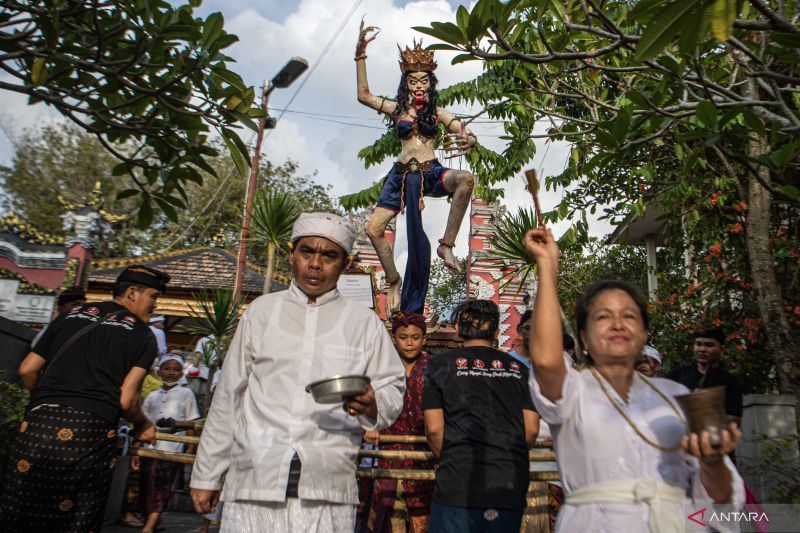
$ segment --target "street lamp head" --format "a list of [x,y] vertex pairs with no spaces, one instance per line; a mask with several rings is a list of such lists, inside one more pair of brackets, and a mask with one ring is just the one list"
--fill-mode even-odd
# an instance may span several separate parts
[[270,84],[276,88],[285,88],[292,84],[308,67],[308,61],[304,58],[295,56],[291,58],[276,76],[272,79]]

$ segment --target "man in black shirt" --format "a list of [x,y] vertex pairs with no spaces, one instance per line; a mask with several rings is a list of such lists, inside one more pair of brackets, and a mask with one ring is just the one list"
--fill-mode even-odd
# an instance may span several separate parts
[[535,443],[540,419],[534,409],[529,388],[527,368],[507,354],[492,347],[497,336],[499,313],[496,303],[486,300],[465,301],[455,312],[456,331],[464,340],[464,347],[439,354],[430,361],[426,374],[422,405],[424,412],[426,435],[430,448],[439,460],[431,510],[429,532],[496,532],[519,531],[526,500],[529,477],[528,449]]
[[168,276],[156,270],[137,265],[126,268],[117,278],[111,302],[77,304],[57,317],[21,364],[19,371],[22,382],[32,392],[25,416],[11,450],[3,484],[4,491],[0,503],[0,530],[19,532],[97,531],[101,527],[108,490],[116,461],[116,428],[120,414],[133,423],[138,439],[148,442],[155,442],[155,429],[140,409],[141,385],[157,353],[156,343],[147,323],[156,305],[157,298],[166,288]]
[[695,364],[685,365],[677,368],[668,374],[667,378],[682,384],[691,390],[696,390],[718,386],[726,386],[725,408],[727,415],[738,424],[741,420],[743,408],[742,385],[736,377],[721,368],[719,364],[723,354],[725,337],[723,331],[718,328],[704,328],[696,331],[693,336],[693,351],[695,359]]

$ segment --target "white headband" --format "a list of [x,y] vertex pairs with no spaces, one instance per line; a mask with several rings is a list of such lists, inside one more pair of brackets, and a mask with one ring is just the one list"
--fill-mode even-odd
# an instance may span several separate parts
[[340,245],[344,250],[346,255],[350,255],[355,238],[355,233],[350,223],[343,218],[337,215],[326,213],[317,212],[315,213],[302,213],[293,226],[291,238],[292,244],[302,237],[315,236],[322,237],[330,240]]
[[162,365],[169,361],[176,361],[180,363],[181,367],[183,367],[184,362],[182,357],[176,354],[168,353],[161,356],[158,363],[159,371]]
[[643,349],[643,354],[655,360],[660,364],[662,363],[662,357],[660,353],[657,349],[650,345],[646,345]]

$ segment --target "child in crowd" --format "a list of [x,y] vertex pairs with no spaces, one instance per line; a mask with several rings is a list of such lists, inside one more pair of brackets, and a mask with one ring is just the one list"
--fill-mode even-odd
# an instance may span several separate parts
[[639,357],[636,362],[635,369],[636,370],[648,377],[659,377],[660,375],[662,364],[662,357],[659,351],[651,345],[645,345]]
[[[169,353],[162,356],[159,361],[159,374],[163,383],[159,388],[148,395],[143,405],[143,413],[157,426],[169,426],[175,421],[189,421],[198,419],[200,416],[194,394],[190,389],[179,385],[183,372],[183,359],[175,354]],[[143,533],[152,533],[172,494],[172,487],[178,467],[176,462],[145,458],[141,458],[134,456],[131,467],[140,469],[140,504],[146,515]],[[147,448],[160,451],[181,453],[185,446],[181,443],[160,441],[154,446],[146,445]]]

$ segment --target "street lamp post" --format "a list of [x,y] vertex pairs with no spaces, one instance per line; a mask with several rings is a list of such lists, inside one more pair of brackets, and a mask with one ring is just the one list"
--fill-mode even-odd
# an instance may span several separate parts
[[262,90],[261,105],[264,115],[259,121],[256,142],[251,167],[246,196],[242,227],[239,243],[236,274],[234,284],[234,301],[238,301],[242,291],[250,229],[254,197],[256,192],[262,142],[264,130],[274,128],[276,124],[275,118],[268,115],[268,98],[274,88],[286,88],[298,78],[308,67],[308,62],[302,57],[293,57],[271,81],[265,81]]

